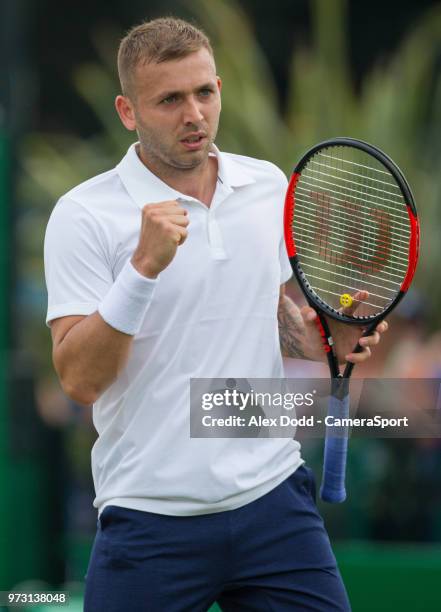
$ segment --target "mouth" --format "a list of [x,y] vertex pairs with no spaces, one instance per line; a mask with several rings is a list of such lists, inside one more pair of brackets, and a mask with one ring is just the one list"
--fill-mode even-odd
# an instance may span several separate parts
[[180,140],[183,146],[188,150],[196,150],[202,147],[206,140],[206,135],[203,133],[194,133],[189,135],[185,138]]

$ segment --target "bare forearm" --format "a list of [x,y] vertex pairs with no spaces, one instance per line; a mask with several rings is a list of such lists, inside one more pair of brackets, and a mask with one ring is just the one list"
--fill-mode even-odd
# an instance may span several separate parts
[[278,311],[279,336],[282,355],[286,357],[315,360],[317,357],[311,351],[310,347],[307,346],[305,325],[299,309],[291,299],[283,293],[280,297]]
[[68,396],[82,404],[92,404],[112,384],[126,363],[129,355],[133,337],[118,331],[107,324],[97,312],[86,317],[69,329],[63,339],[55,346],[53,355],[55,367],[64,390]]

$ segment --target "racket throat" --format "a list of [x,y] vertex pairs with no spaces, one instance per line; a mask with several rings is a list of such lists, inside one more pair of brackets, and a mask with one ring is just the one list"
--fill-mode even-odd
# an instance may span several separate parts
[[344,377],[342,374],[338,373],[338,375],[332,379],[331,392],[332,395],[341,401],[349,395],[349,378]]
[[338,362],[333,348],[334,342],[327,321],[320,312],[316,311],[317,315],[315,321],[322,341],[322,345],[326,355],[332,379],[340,377],[340,374],[338,366]]

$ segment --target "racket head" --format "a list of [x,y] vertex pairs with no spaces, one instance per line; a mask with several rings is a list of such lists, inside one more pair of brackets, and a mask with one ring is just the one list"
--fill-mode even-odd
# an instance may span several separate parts
[[[317,144],[304,154],[294,169],[287,191],[285,202],[285,242],[294,273],[309,304],[332,318],[349,323],[366,325],[382,319],[392,310],[405,294],[415,273],[419,250],[419,226],[414,197],[404,175],[395,163],[379,149],[363,141],[350,138],[335,138]],[[356,310],[352,313],[358,291],[366,291],[369,295],[360,300]]]

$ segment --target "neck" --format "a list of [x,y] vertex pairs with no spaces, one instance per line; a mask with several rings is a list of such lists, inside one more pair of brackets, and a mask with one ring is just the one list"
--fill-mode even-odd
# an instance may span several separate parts
[[139,157],[145,166],[162,181],[172,188],[190,197],[195,198],[209,207],[215,191],[217,178],[218,165],[216,156],[208,156],[206,160],[194,168],[181,169],[168,166],[152,158],[146,153],[142,147],[138,146],[137,151]]

